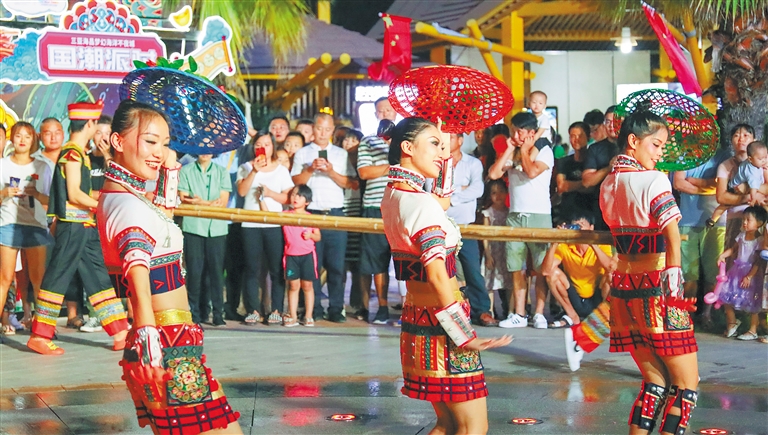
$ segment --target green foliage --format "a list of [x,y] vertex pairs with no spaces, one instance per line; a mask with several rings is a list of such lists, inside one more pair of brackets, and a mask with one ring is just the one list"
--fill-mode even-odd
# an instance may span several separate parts
[[[768,6],[768,0],[646,0],[647,3],[663,14],[669,20],[675,22],[688,13],[692,13],[695,25],[701,28],[710,28],[714,25],[729,21],[746,18],[750,19],[761,15]],[[605,13],[618,21],[622,19],[628,11],[641,11],[641,2],[637,0],[610,0],[598,2]]]
[[232,49],[237,66],[242,59],[240,55],[243,49],[252,45],[252,38],[257,35],[262,35],[270,46],[277,64],[286,61],[291,54],[302,51],[306,41],[306,24],[304,18],[311,12],[306,0],[164,0],[163,8],[171,12],[178,10],[183,4],[191,4],[196,22],[200,25],[206,17],[217,15],[229,23],[233,30]]

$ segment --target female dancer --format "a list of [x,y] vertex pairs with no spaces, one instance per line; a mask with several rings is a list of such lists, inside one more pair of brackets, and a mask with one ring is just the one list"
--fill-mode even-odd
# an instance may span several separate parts
[[164,115],[147,105],[130,100],[120,102],[114,117],[110,142],[115,155],[105,174],[106,181],[99,200],[98,223],[106,264],[111,273],[120,275],[121,287],[125,287],[133,307],[134,323],[128,337],[122,365],[124,377],[136,406],[140,426],[150,425],[155,434],[242,433],[238,424],[239,413],[233,412],[219,384],[204,365],[203,330],[192,322],[186,290],[181,270],[182,232],[164,212],[144,197],[145,180],[158,178],[169,180],[168,174],[175,166],[174,153],[165,148],[170,140],[168,121]]
[[389,121],[382,121],[379,134],[386,140],[391,138],[389,161],[393,165],[389,173],[390,181],[385,191],[381,207],[386,236],[392,248],[397,280],[407,280],[407,293],[402,315],[401,360],[404,377],[403,393],[409,397],[432,402],[438,420],[430,435],[487,433],[486,385],[479,350],[508,345],[512,341],[510,336],[493,339],[478,339],[469,321],[469,304],[461,295],[455,276],[456,253],[460,243],[460,234],[456,225],[448,219],[440,202],[431,194],[424,191],[425,178],[447,179],[447,189],[436,182],[436,193],[444,195],[450,191],[451,176],[441,177],[442,167],[453,169],[448,150],[449,135],[441,133],[432,122],[420,118],[406,118],[396,126]]
[[[14,278],[18,252],[22,250],[26,253],[29,278],[37,295],[45,269],[46,247],[54,242],[48,231],[46,220],[46,209],[51,179],[51,171],[43,161],[34,159],[33,155],[38,147],[38,138],[34,128],[31,124],[22,121],[15,124],[11,129],[11,135],[13,150],[10,155],[0,160],[0,236],[0,310],[4,308],[10,286]],[[16,329],[9,323],[8,314],[3,312],[3,334],[12,336]],[[23,301],[27,300],[27,287],[17,285],[17,292],[21,292]],[[29,304],[25,304],[25,326],[29,327]],[[6,140],[3,135],[0,140]]]
[[611,288],[611,309],[610,352],[630,352],[643,376],[642,388],[629,417],[630,434],[650,434],[665,403],[660,433],[682,435],[688,426],[691,413],[696,403],[698,379],[697,348],[692,325],[683,296],[683,281],[681,268],[680,237],[677,223],[681,215],[672,195],[670,182],[664,174],[653,169],[661,158],[668,136],[666,121],[654,114],[640,110],[624,119],[617,142],[624,148],[624,153],[619,155],[612,171],[602,183],[600,201],[603,216],[613,235],[619,262],[613,276]]

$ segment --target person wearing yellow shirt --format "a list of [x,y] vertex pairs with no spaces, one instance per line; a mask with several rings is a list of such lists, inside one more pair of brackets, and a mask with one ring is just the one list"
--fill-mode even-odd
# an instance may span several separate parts
[[[607,245],[575,244],[565,244],[553,243],[550,247],[543,262],[542,270],[553,296],[563,308],[566,314],[549,327],[565,327],[580,323],[581,318],[588,316],[608,295],[609,287],[608,275],[606,271],[611,270],[612,255],[611,246]],[[594,230],[594,216],[587,212],[577,212],[572,215],[569,223],[564,228],[587,230]]]

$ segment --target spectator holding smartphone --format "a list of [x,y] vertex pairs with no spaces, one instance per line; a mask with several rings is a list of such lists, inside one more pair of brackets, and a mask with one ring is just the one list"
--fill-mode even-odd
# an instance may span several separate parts
[[[268,319],[268,324],[280,324],[282,320],[281,314],[284,310],[285,284],[282,271],[283,235],[279,225],[243,222],[242,227],[245,267],[244,275],[245,285],[245,305],[247,313],[244,323],[254,325],[263,321],[259,311],[261,307],[261,300],[259,296],[259,273],[262,264],[266,264],[271,279],[271,297],[272,305]],[[294,185],[287,168],[279,164],[277,160],[275,137],[270,133],[261,133],[254,138],[254,159],[240,166],[236,183],[238,192],[245,200],[243,208],[247,210],[258,210],[278,212],[283,211],[283,204],[288,203],[288,194]]]
[[[340,147],[332,146],[331,140],[334,130],[334,120],[332,116],[323,113],[316,115],[313,134],[315,141],[296,152],[291,173],[295,184],[306,184],[313,192],[312,202],[308,206],[309,213],[334,216],[343,216],[344,188],[355,188],[354,171],[349,161],[347,151]],[[317,244],[318,265],[326,268],[329,299],[328,320],[338,323],[345,322],[344,307],[344,264],[347,241],[346,231],[322,230],[322,241]],[[315,315],[322,313],[319,296],[321,291],[320,281],[315,280]]]

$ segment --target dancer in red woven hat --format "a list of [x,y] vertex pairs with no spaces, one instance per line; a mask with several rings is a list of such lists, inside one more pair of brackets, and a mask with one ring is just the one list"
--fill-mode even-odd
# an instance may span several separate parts
[[[105,173],[106,179],[97,210],[99,231],[106,263],[121,291],[125,291],[133,305],[134,322],[121,363],[123,375],[135,405],[140,427],[149,426],[156,435],[193,435],[201,433],[235,434],[242,433],[238,423],[239,414],[232,409],[221,386],[206,366],[203,351],[203,329],[192,320],[182,266],[184,241],[181,230],[166,213],[175,207],[177,174],[176,151],[199,155],[226,152],[244,143],[247,129],[243,115],[226,94],[196,76],[168,68],[139,68],[126,76],[120,89],[121,102],[114,116],[110,141],[114,156]],[[146,197],[145,186],[148,179],[159,179],[153,202]]]
[[[492,339],[479,339],[470,323],[470,304],[462,296],[455,277],[457,254],[461,244],[459,228],[446,214],[453,188],[453,166],[449,147],[450,135],[446,133],[482,128],[503,117],[512,101],[508,89],[491,77],[472,69],[456,67],[428,68],[410,70],[391,84],[389,98],[397,112],[405,116],[424,116],[437,120],[437,124],[421,117],[409,117],[395,125],[385,119],[380,126],[380,136],[391,140],[389,154],[390,172],[381,207],[385,233],[391,247],[397,280],[406,281],[407,292],[402,314],[401,359],[404,381],[402,392],[408,397],[431,402],[438,420],[430,434],[485,434],[488,429],[486,398],[488,394],[479,351],[507,345],[513,338],[509,336]],[[426,178],[435,178],[432,193],[423,191]],[[490,97],[500,104],[491,104],[483,99]]]
[[86,293],[97,314],[104,329],[114,340],[113,350],[124,349],[128,326],[126,313],[121,302],[117,297],[105,267],[94,216],[97,201],[91,196],[90,160],[83,150],[97,130],[97,123],[104,105],[99,101],[95,103],[85,102],[70,104],[68,108],[70,121],[70,141],[63,146],[53,175],[50,193],[48,214],[56,217],[55,244],[37,298],[31,336],[27,344],[30,349],[45,355],[61,355],[65,351],[51,341],[56,329],[56,323],[64,297],[75,274],[79,274]]

